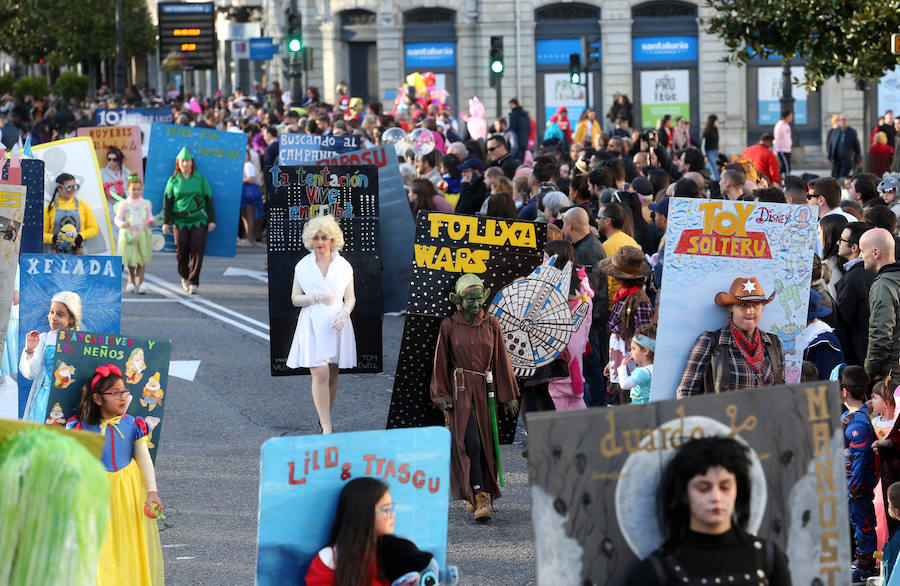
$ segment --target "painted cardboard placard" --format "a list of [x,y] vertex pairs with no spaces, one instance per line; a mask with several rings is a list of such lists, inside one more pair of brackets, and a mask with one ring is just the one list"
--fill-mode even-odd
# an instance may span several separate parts
[[156,123],[170,124],[174,122],[171,107],[156,107],[154,108],[131,108],[97,109],[95,119],[98,126],[126,126],[137,125],[141,128],[142,157],[148,157],[151,126]]
[[13,294],[15,289],[19,255],[26,201],[26,187],[19,185],[0,185],[0,354],[3,353],[6,341],[6,334],[13,301]]
[[339,136],[284,133],[279,136],[279,155],[278,164],[284,166],[311,165],[317,161],[360,149],[360,137],[356,135],[343,135]]
[[412,263],[412,252],[414,236],[414,223],[411,216],[407,194],[400,175],[398,159],[392,145],[346,153],[317,161],[316,165],[376,165],[378,169],[378,206],[380,237],[382,252],[382,286],[385,312],[398,312],[404,310],[406,306]]
[[154,462],[162,432],[168,384],[168,373],[171,351],[171,341],[100,332],[63,330],[58,333],[45,424],[64,426],[66,420],[77,415],[82,386],[91,381],[97,367],[112,364],[120,369],[126,388],[131,394],[131,401],[127,409],[128,414],[145,419],[150,430],[148,447]]
[[657,490],[662,471],[673,454],[691,437],[730,436],[750,447],[751,510],[748,531],[775,542],[788,558],[793,584],[843,584],[849,580],[850,551],[840,394],[836,383],[807,383],[657,402],[612,409],[529,414],[529,481],[531,488],[533,525],[542,529],[534,534],[538,584],[589,584],[623,585],[636,564],[662,545],[664,535],[656,515]]
[[[89,206],[99,228],[99,234],[83,242],[82,248],[85,255],[103,255],[116,253],[111,220],[102,184],[101,176],[91,139],[86,137],[77,137],[46,143],[33,147],[34,158],[44,161],[44,197],[42,213],[50,203],[57,185],[56,180],[61,173],[71,173],[80,187],[75,197]],[[49,245],[44,248],[49,252]]]
[[774,292],[776,298],[763,309],[759,329],[779,335],[785,352],[785,377],[788,384],[799,380],[803,349],[802,336],[806,323],[813,253],[817,232],[817,213],[815,207],[802,205],[674,198],[670,203],[659,314],[658,334],[651,391],[652,400],[674,398],[691,348],[701,332],[718,330],[728,323],[728,310],[714,305],[715,294],[729,289],[733,280],[739,277],[757,277],[767,297]]
[[[99,434],[76,430],[68,430],[63,427],[54,427],[53,429],[59,433],[75,440],[96,457],[100,459],[102,455],[105,438]],[[16,420],[0,419],[0,445],[2,445],[5,439],[11,435],[30,428],[40,425],[36,423]]]
[[[761,67],[757,69],[758,125],[773,125],[781,119],[782,106],[781,101],[783,90],[782,67]],[[805,76],[805,70],[803,66],[793,66],[791,68],[794,121],[795,125],[804,125],[808,123],[807,111],[808,99],[807,93],[794,79],[801,83]]]
[[[20,306],[19,349],[25,349],[25,336],[29,331],[36,330],[41,333],[49,330],[47,315],[53,295],[61,291],[73,291],[81,297],[83,308],[82,331],[119,332],[121,317],[121,258],[108,256],[91,256],[25,254],[20,256]],[[19,393],[18,415],[22,417],[32,382],[21,375],[18,379]]]
[[[157,218],[157,226],[153,227],[154,242],[159,241],[161,234],[163,201],[166,184],[173,173],[177,154],[185,146],[190,150],[195,162],[195,170],[206,177],[212,190],[217,229],[207,235],[206,254],[210,256],[231,257],[235,255],[244,162],[246,154],[246,138],[245,134],[165,124],[153,124],[150,133],[151,139],[150,154],[147,163],[144,197],[151,203]],[[171,252],[175,250],[173,236],[165,235],[163,251]]]
[[684,116],[686,120],[690,120],[690,105],[691,99],[689,70],[685,69],[675,70],[649,70],[640,72],[641,106],[641,124],[645,127],[653,127],[662,116],[668,114],[674,119],[680,116]]
[[[433,370],[434,354],[441,322],[456,311],[448,297],[459,277],[465,273],[476,273],[493,295],[515,280],[525,277],[542,262],[546,235],[545,224],[524,221],[435,212],[421,212],[417,215],[413,270],[406,317],[387,424],[387,428],[443,425],[443,415],[433,407],[429,391]],[[516,421],[501,410],[497,413],[501,442],[510,443],[515,433]]]
[[20,254],[31,253],[39,253],[43,251],[43,235],[44,175],[44,162],[37,159],[29,159],[18,157],[18,167],[11,159],[2,166],[2,175],[0,175],[0,185],[23,185],[26,189],[24,218],[20,238]]
[[357,346],[357,366],[345,372],[381,372],[383,363],[382,346],[381,249],[378,237],[378,173],[373,165],[348,167],[336,166],[271,167],[266,176],[268,192],[274,194],[269,203],[268,253],[271,372],[273,376],[308,374],[308,368],[290,369],[286,364],[301,310],[290,302],[295,266],[309,252],[302,243],[302,231],[308,219],[321,215],[333,215],[344,235],[344,246],[339,254],[350,263],[353,270],[354,290],[357,302],[350,316]]
[[[101,171],[101,177],[104,191],[108,200],[108,206],[111,210],[118,200],[113,194],[120,198],[126,197],[125,189],[128,175],[135,173],[143,180],[144,176],[141,146],[141,130],[138,125],[130,126],[110,126],[84,127],[78,129],[78,136],[86,136],[91,138]],[[122,151],[124,159],[119,172],[113,170],[108,159],[108,150],[112,146]]]
[[396,509],[395,534],[411,540],[422,550],[432,553],[441,567],[445,566],[448,517],[450,444],[450,432],[441,426],[411,429],[371,431],[323,435],[272,438],[262,445],[261,459],[258,534],[257,585],[264,586],[287,584],[305,584],[305,574],[314,557],[326,544],[341,489],[351,479],[363,476],[377,477],[387,483]]

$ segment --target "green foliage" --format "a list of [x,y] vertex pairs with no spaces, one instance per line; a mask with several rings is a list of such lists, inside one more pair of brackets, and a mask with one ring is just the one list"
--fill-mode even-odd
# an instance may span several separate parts
[[45,77],[41,76],[26,76],[19,79],[14,85],[13,90],[13,94],[18,101],[23,101],[26,95],[30,95],[36,98],[43,98],[48,96],[50,92],[50,87]]
[[7,73],[7,74],[0,76],[0,95],[6,94],[12,91],[15,81],[12,73]]
[[73,72],[64,72],[59,77],[54,85],[54,92],[67,102],[73,98],[82,100],[87,96],[89,81],[89,77]]
[[757,57],[783,56],[789,59],[797,55],[805,61],[806,79],[800,81],[810,90],[816,90],[828,78],[850,76],[860,82],[879,77],[897,65],[897,57],[890,52],[890,38],[892,33],[900,32],[900,0],[705,0],[706,5],[714,10],[715,16],[701,20],[706,32],[721,38],[731,54],[726,60],[740,66]]
[[[115,33],[115,3],[111,0],[0,0],[0,49],[26,63],[37,63],[42,59],[51,66],[75,65],[83,61],[101,58],[112,58],[116,56]],[[150,51],[155,45],[155,30],[145,0],[122,0],[125,58]]]

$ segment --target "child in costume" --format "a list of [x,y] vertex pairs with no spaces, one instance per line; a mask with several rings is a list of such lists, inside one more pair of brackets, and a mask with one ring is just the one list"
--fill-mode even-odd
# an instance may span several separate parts
[[842,397],[848,410],[842,417],[846,461],[849,517],[856,549],[854,557],[852,582],[865,582],[867,578],[875,574],[875,561],[873,555],[876,548],[875,513],[873,501],[875,485],[878,477],[873,449],[876,438],[864,400],[870,379],[864,369],[858,366],[847,366],[841,372],[840,378]]
[[471,273],[460,276],[449,299],[457,308],[456,313],[442,321],[436,346],[430,392],[433,403],[443,412],[452,436],[451,459],[451,498],[466,500],[477,521],[485,522],[491,519],[490,501],[501,496],[497,480],[498,473],[487,393],[487,373],[491,371],[497,400],[509,414],[516,415],[518,410],[518,390],[498,320],[482,309],[490,295],[480,278]]
[[82,314],[82,301],[79,295],[70,291],[61,291],[52,296],[48,317],[50,331],[41,333],[34,329],[25,336],[25,347],[19,360],[19,373],[27,379],[33,381],[24,412],[24,420],[43,424],[46,418],[56,345],[57,331],[61,329],[70,329],[77,330],[81,328]]
[[83,254],[82,245],[84,241],[99,235],[99,228],[92,211],[86,203],[79,200],[75,195],[80,187],[74,176],[68,173],[61,173],[56,179],[56,186],[50,202],[44,213],[43,228],[43,242],[55,253]]
[[394,536],[395,507],[387,484],[378,479],[361,476],[350,481],[342,488],[327,545],[321,549],[313,560],[305,577],[306,586],[333,586],[337,584],[356,584],[368,586],[406,586],[456,584],[459,578],[456,566],[449,566],[441,572],[431,553],[420,551],[412,541]]
[[[893,585],[896,586],[900,585],[900,573],[891,581],[900,551],[900,531],[895,531],[888,541],[884,546],[882,550],[882,565],[881,584],[889,586]],[[889,516],[895,520],[900,520],[900,482],[894,482],[887,490],[887,507]]]
[[127,190],[128,197],[116,205],[115,225],[120,229],[118,239],[118,246],[122,256],[122,262],[129,270],[129,278],[126,287],[126,292],[146,293],[143,284],[146,264],[150,262],[152,254],[152,241],[150,227],[155,224],[151,203],[143,198],[143,184],[138,175],[133,174],[128,177]]
[[155,473],[147,442],[148,426],[144,420],[126,414],[130,392],[126,387],[119,368],[114,365],[97,367],[91,380],[83,385],[77,416],[67,422],[66,428],[94,432],[106,436],[102,458],[110,483],[110,515],[106,538],[103,543],[98,570],[98,586],[131,584],[138,585],[162,584],[164,579],[162,555],[156,518],[163,509],[157,490]]
[[[650,390],[652,377],[655,348],[656,328],[652,325],[646,325],[639,329],[630,342],[631,353],[625,357],[619,367],[618,374],[621,388],[625,391],[630,391],[630,398],[632,404],[646,404],[650,402]],[[629,375],[628,371],[628,365],[631,361],[637,366]]]
[[[872,425],[878,440],[886,438],[892,430],[895,424],[896,402],[890,375],[888,378],[875,384],[872,389],[871,407],[870,412],[872,416]],[[885,544],[890,536],[888,519],[894,520],[889,514],[885,498],[886,491],[879,481],[875,488],[875,500],[877,545],[879,549]]]
[[623,246],[618,249],[613,257],[601,260],[597,265],[598,269],[621,284],[613,298],[613,308],[608,321],[608,328],[610,333],[609,348],[609,361],[603,373],[610,378],[610,388],[607,393],[612,395],[613,403],[617,399],[623,404],[630,402],[630,394],[623,391],[617,391],[620,382],[619,375],[619,368],[627,352],[634,333],[644,326],[651,324],[652,306],[643,288],[646,278],[652,270],[642,251],[638,248],[631,246]]

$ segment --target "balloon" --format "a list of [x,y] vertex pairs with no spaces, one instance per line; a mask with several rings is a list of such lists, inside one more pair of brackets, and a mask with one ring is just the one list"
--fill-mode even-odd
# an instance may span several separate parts
[[413,149],[416,155],[426,155],[434,150],[436,142],[433,133],[429,130],[423,128],[419,128],[410,133],[409,138],[413,146]]
[[384,131],[381,137],[381,142],[384,144],[394,144],[405,139],[407,135],[402,128],[398,127],[391,127]]

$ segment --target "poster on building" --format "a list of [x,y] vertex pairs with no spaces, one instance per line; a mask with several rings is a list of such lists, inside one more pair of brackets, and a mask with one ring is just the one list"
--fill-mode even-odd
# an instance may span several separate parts
[[572,122],[573,129],[585,108],[585,92],[590,91],[589,103],[594,104],[594,94],[593,90],[594,74],[589,73],[587,85],[572,84],[568,73],[544,73],[543,77],[544,91],[544,120],[549,121],[552,116],[556,115],[558,108],[562,106],[566,108],[568,117]]
[[193,156],[196,173],[203,175],[209,183],[212,192],[217,229],[207,235],[206,256],[235,257],[244,164],[247,145],[246,135],[218,130],[162,124],[154,124],[151,129],[151,150],[147,162],[145,188],[145,198],[149,200],[158,219],[157,225],[152,228],[155,250],[160,238],[164,238],[164,251],[175,252],[174,241],[171,235],[163,236],[161,232],[163,201],[166,185],[175,168],[177,154],[186,146]]
[[342,136],[306,134],[284,133],[279,136],[279,152],[278,165],[285,166],[312,165],[316,161],[337,156],[343,153],[359,150],[360,146],[360,137],[356,135],[343,135]]
[[[781,117],[783,88],[782,67],[759,67],[757,71],[758,115],[758,124],[763,126],[774,125]],[[804,66],[792,66],[791,70],[794,119],[794,125],[804,125],[808,123],[808,116],[807,112],[808,96],[806,90],[799,85],[805,77]]]
[[406,309],[406,305],[412,264],[412,254],[414,235],[414,222],[411,215],[407,194],[400,175],[398,159],[392,144],[343,154],[317,161],[315,165],[376,165],[378,169],[378,204],[379,226],[382,255],[382,287],[385,312],[400,312]]
[[[542,263],[546,236],[546,224],[524,221],[424,211],[417,216],[413,271],[409,289],[408,311],[404,327],[387,424],[387,428],[443,425],[443,416],[432,404],[429,388],[433,372],[434,354],[441,322],[457,310],[448,299],[457,279],[464,273],[473,273],[480,277],[493,296],[505,286],[529,274]],[[516,421],[501,410],[498,414],[501,442],[510,443],[515,435]]]
[[692,346],[702,332],[719,330],[728,324],[728,309],[715,304],[714,299],[718,292],[727,292],[736,278],[757,278],[766,298],[774,294],[772,302],[764,306],[758,328],[779,337],[785,354],[785,378],[788,383],[798,382],[800,375],[803,350],[803,332],[806,326],[813,253],[817,234],[817,212],[815,207],[803,205],[707,200],[676,198],[670,201],[657,340],[651,394],[652,401],[674,398]]
[[450,434],[443,426],[411,429],[370,431],[322,435],[272,438],[263,444],[261,454],[258,533],[257,585],[262,586],[289,584],[306,584],[304,578],[311,562],[327,541],[341,490],[347,482],[359,477],[375,477],[388,484],[395,511],[395,535],[413,541],[421,551],[431,552],[440,567],[445,566],[448,521]]
[[[49,331],[48,315],[52,297],[62,291],[70,291],[78,295],[82,304],[81,330],[119,333],[121,314],[122,266],[120,257],[35,254],[22,254],[20,258],[19,350],[25,349],[25,337],[28,332],[35,330],[42,334]],[[18,376],[19,394],[18,415],[22,416],[32,381]]]
[[[313,336],[305,328],[314,328],[311,308],[296,308],[290,300],[298,262],[315,252],[308,251],[302,240],[303,229],[310,218],[326,215],[333,216],[343,234],[344,245],[339,253],[351,266],[356,304],[349,317],[350,327],[345,327],[338,336],[353,334],[356,347],[356,367],[341,370],[345,372],[381,372],[383,363],[382,344],[383,308],[381,290],[381,251],[378,222],[378,174],[375,165],[331,166],[272,167],[267,174],[267,186],[274,195],[269,203],[268,252],[271,374],[275,376],[308,374],[308,369],[287,366],[294,342],[301,344]],[[342,291],[334,291],[338,294],[333,306],[339,307]],[[306,268],[317,272],[314,261]]]
[[4,351],[7,331],[15,287],[26,202],[26,187],[19,185],[6,185],[0,184],[0,356]]
[[128,126],[135,125],[139,126],[141,131],[142,157],[146,158],[148,156],[152,125],[156,123],[169,124],[174,123],[172,109],[168,107],[156,107],[152,108],[127,108],[97,109],[95,116],[97,126]]
[[675,70],[644,70],[640,72],[641,126],[646,127],[656,127],[659,119],[664,115],[668,114],[675,118],[683,116],[690,121],[690,106],[691,98],[689,69],[677,69]]
[[130,401],[126,412],[130,415],[143,418],[148,425],[150,454],[154,462],[162,432],[168,388],[168,373],[171,351],[171,342],[166,340],[137,337],[124,334],[68,330],[61,330],[57,337],[45,423],[52,425],[65,425],[66,419],[78,415],[78,408],[83,384],[92,382],[97,367],[113,364],[120,370],[126,389],[130,394]]
[[657,493],[662,471],[678,449],[692,438],[717,436],[733,438],[750,449],[750,513],[747,531],[773,541],[787,556],[793,584],[843,584],[849,577],[850,551],[840,392],[836,383],[808,383],[657,402],[614,409],[529,414],[529,481],[531,488],[533,525],[542,529],[535,533],[536,584],[599,584],[622,586],[637,564],[663,544],[663,530],[657,514]]
[[877,117],[881,116],[888,110],[893,110],[895,117],[900,117],[900,66],[897,66],[880,78],[877,88]]
[[[111,220],[106,197],[103,190],[101,176],[91,139],[86,137],[77,137],[40,144],[32,149],[35,158],[44,161],[44,209],[48,206],[53,198],[57,185],[57,178],[64,173],[72,175],[78,187],[74,197],[89,207],[99,229],[99,234],[83,241],[82,246],[83,253],[87,255],[104,255],[116,253]],[[73,219],[73,223],[80,224],[80,219]],[[45,245],[48,252],[50,247]]]
[[[44,195],[44,162],[40,160],[11,156],[6,163],[2,165],[2,173],[0,173],[0,185],[23,185],[26,189],[24,216],[20,237],[20,254],[31,253],[39,253],[43,251],[43,217]],[[0,155],[0,161],[5,158]]]
[[135,172],[143,182],[144,177],[141,147],[141,131],[138,125],[130,126],[103,126],[78,128],[78,136],[86,136],[91,138],[101,171],[101,177],[104,191],[108,200],[108,206],[111,210],[120,198],[128,197],[125,191],[128,176]]

